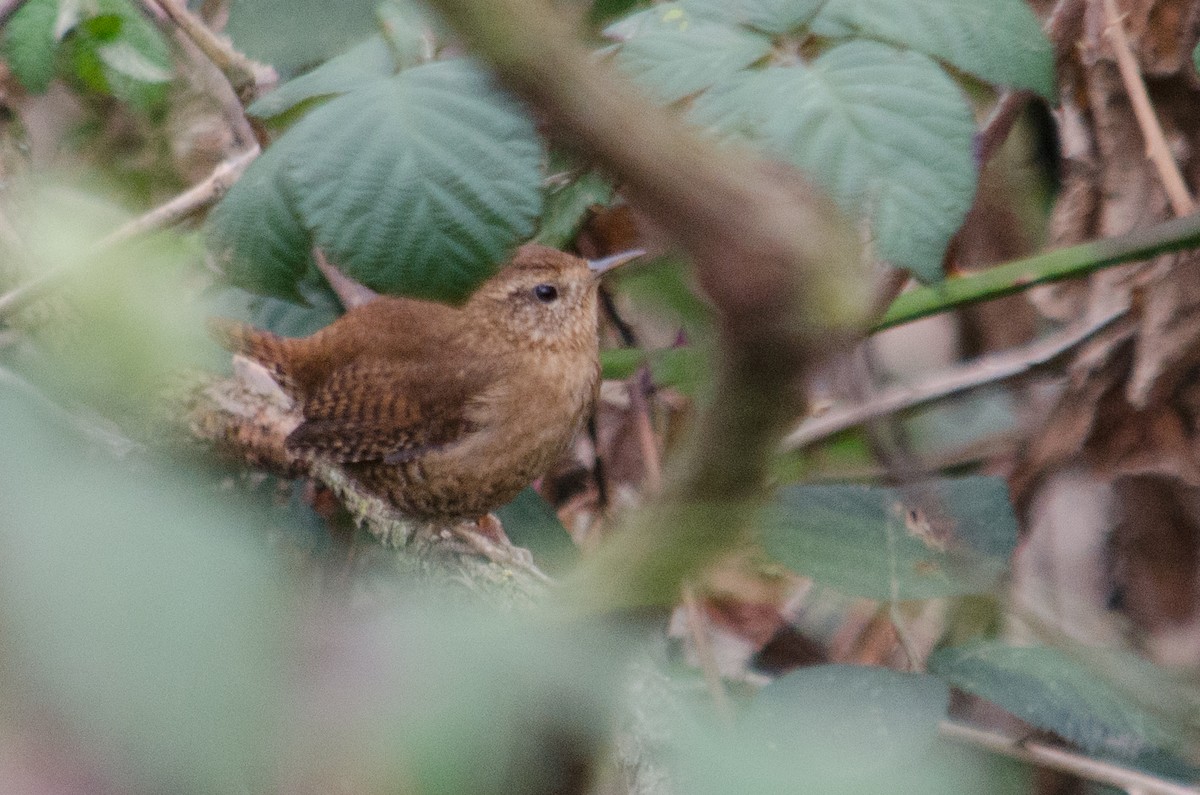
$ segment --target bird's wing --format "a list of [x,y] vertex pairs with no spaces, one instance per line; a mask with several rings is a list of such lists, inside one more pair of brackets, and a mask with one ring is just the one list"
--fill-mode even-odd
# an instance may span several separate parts
[[487,368],[443,360],[435,365],[380,359],[359,360],[335,371],[303,404],[304,422],[287,437],[286,446],[296,452],[317,453],[342,463],[377,461],[399,463],[455,442],[476,429],[468,410],[472,401],[485,391],[492,380]]

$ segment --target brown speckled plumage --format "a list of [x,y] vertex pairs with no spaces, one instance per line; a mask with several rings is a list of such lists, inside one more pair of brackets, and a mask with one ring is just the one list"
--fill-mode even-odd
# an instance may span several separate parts
[[[598,390],[597,279],[584,260],[541,246],[527,245],[461,307],[385,296],[353,309],[309,338],[289,339],[245,326],[224,326],[224,344],[265,366],[300,407],[304,420],[285,440],[288,450],[338,461],[364,487],[413,517],[429,519],[479,517],[511,500],[524,487],[546,471],[563,452],[589,414]],[[558,294],[554,300],[544,301],[546,284]]]

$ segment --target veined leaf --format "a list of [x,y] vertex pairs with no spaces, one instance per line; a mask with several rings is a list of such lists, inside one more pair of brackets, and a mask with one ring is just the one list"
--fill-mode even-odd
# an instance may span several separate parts
[[1016,524],[1003,480],[994,478],[974,477],[919,484],[903,489],[849,485],[794,486],[782,490],[776,500],[764,511],[760,538],[767,552],[791,569],[847,593],[885,601],[924,599],[986,592],[994,588],[1005,571],[1016,542]]
[[309,268],[313,267],[311,255],[312,239],[296,211],[288,201],[281,184],[282,170],[288,147],[286,136],[270,147],[253,163],[214,209],[209,219],[208,229],[217,261],[231,284],[258,293],[304,302],[296,284]]
[[1130,757],[1155,749],[1193,748],[1200,730],[1200,689],[1183,683],[1169,671],[1131,653],[1083,647],[1070,655],[1050,647],[1016,647],[988,639],[962,646],[940,649],[929,658],[928,669],[961,689],[987,699],[1037,727],[1057,733],[1091,753],[1104,752]]
[[743,72],[703,93],[693,105],[692,118],[726,135],[755,142],[806,171],[848,212],[870,218],[879,256],[929,282],[942,278],[941,261],[946,245],[969,209],[977,183],[971,152],[974,121],[961,91],[940,67],[922,55],[866,40],[835,46],[810,63]]
[[530,117],[509,97],[496,88],[486,74],[467,61],[444,61],[414,67],[330,101],[306,115],[276,145],[287,143],[282,185],[288,201],[321,246],[347,275],[377,290],[443,300],[460,300],[490,275],[515,244],[531,235],[541,207],[541,149]]
[[46,91],[55,74],[55,56],[58,43],[54,36],[54,28],[58,13],[57,0],[28,0],[10,19],[3,32],[3,56],[19,81],[29,92],[40,93]]
[[618,65],[642,87],[660,101],[673,102],[703,90],[766,56],[771,50],[771,41],[767,36],[711,18],[707,13],[693,13],[688,3],[675,3],[651,9],[631,36],[620,46],[616,59]]
[[910,0],[901,4],[891,0],[827,0],[813,22],[812,32],[821,36],[877,38],[920,51],[991,83],[1030,89],[1049,99],[1055,97],[1053,50],[1031,8],[1022,0]]
[[690,0],[694,5],[721,17],[728,21],[773,34],[785,34],[796,30],[809,22],[827,0]]

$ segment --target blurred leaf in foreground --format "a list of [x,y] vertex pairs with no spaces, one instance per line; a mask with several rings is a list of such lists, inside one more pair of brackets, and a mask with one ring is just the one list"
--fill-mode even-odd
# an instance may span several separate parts
[[441,793],[546,793],[579,791],[607,741],[628,654],[636,641],[615,623],[558,620],[554,615],[506,613],[465,605],[461,593],[407,595],[387,616],[370,619],[338,617],[324,637],[312,690],[322,697],[313,704],[302,706],[306,713],[300,765],[309,781],[343,774],[358,787],[355,791]]
[[944,684],[932,676],[900,673],[880,668],[827,665],[801,669],[763,688],[731,728],[701,720],[680,732],[685,741],[678,756],[681,791],[702,794],[806,792],[855,795],[894,793],[1016,793],[1028,791],[1021,769],[1007,761],[950,747],[938,738],[938,725],[945,717],[949,694]]
[[904,489],[851,485],[792,486],[782,489],[763,515],[760,539],[769,554],[797,572],[849,593],[887,602],[984,593],[995,587],[1006,570],[1016,542],[1016,522],[1003,479],[972,476],[914,485]]
[[201,494],[165,466],[139,467],[136,474],[110,465],[100,451],[88,450],[78,438],[54,426],[38,407],[0,386],[0,517],[0,625],[4,639],[0,677],[6,692],[19,695],[22,706],[52,711],[113,771],[155,791],[209,792],[257,789],[269,781],[280,712],[277,688],[284,643],[291,624],[275,565],[256,547],[239,536],[249,514]]
[[32,260],[29,279],[45,273],[64,274],[52,308],[34,307],[13,322],[31,331],[39,353],[26,359],[28,375],[67,401],[82,400],[115,419],[126,420],[131,431],[141,426],[172,376],[183,369],[208,364],[215,349],[208,340],[200,308],[188,283],[189,269],[201,256],[196,240],[169,233],[148,236],[118,248],[102,249],[96,244],[129,217],[109,200],[61,185],[43,185],[21,193],[12,211]]

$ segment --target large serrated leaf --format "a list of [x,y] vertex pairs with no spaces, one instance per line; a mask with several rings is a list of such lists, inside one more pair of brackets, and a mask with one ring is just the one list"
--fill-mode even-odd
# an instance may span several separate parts
[[1091,753],[1104,752],[1130,757],[1155,749],[1180,749],[1194,747],[1200,727],[1200,693],[1194,685],[1182,685],[1178,677],[1130,653],[1082,647],[1071,655],[1049,647],[1013,647],[997,641],[980,641],[965,646],[940,649],[929,658],[928,669],[960,689],[988,699],[1037,727],[1057,733]]
[[541,207],[541,150],[532,121],[519,105],[495,87],[487,75],[467,61],[444,61],[419,66],[334,99],[311,112],[280,140],[289,144],[282,184],[289,201],[321,247],[351,277],[378,290],[440,300],[460,300],[487,277],[517,243],[531,235]]
[[812,24],[812,32],[818,35],[837,37],[858,36],[878,38],[918,50],[992,83],[1030,89],[1049,99],[1055,96],[1053,49],[1031,8],[1022,0],[910,0],[901,4],[891,0],[827,0]]
[[794,486],[784,489],[762,515],[761,540],[767,552],[795,571],[850,594],[886,601],[934,598],[988,592],[1001,580],[1016,542],[1016,524],[1003,480],[992,478],[974,477],[919,484],[903,489],[849,485]]
[[942,278],[941,263],[945,247],[970,207],[977,182],[972,156],[973,117],[958,87],[935,63],[919,53],[899,50],[876,42],[858,41],[835,46],[810,63],[741,73],[703,93],[694,103],[691,118],[729,136],[750,140],[799,166],[832,195],[845,211],[871,219],[877,255],[929,282]]
[[395,73],[397,65],[391,49],[380,34],[370,37],[358,45],[307,73],[288,82],[254,102],[247,109],[248,114],[265,119],[274,118],[309,100],[343,94],[368,82],[387,77]]
[[54,0],[29,0],[14,13],[5,28],[3,38],[3,56],[22,86],[34,93],[44,92],[54,78],[57,41],[54,36],[54,28],[58,12],[58,3]]
[[285,138],[268,148],[247,170],[215,208],[209,219],[208,231],[217,262],[231,283],[254,292],[302,301],[297,282],[312,265],[311,254],[312,240],[296,212],[288,201],[281,184],[283,166],[288,148]]
[[770,54],[772,44],[767,36],[692,11],[687,3],[673,3],[651,9],[618,51],[617,64],[643,88],[661,102],[673,102],[698,92]]

